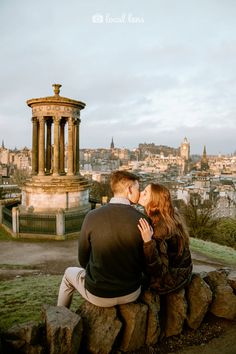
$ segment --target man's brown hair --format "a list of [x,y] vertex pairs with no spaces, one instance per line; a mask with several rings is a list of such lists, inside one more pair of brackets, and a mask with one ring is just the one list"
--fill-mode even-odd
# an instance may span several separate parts
[[127,171],[116,171],[112,173],[110,179],[110,183],[111,189],[114,194],[116,193],[123,192],[124,188],[126,187],[128,183],[132,182],[139,181],[139,177],[136,175]]

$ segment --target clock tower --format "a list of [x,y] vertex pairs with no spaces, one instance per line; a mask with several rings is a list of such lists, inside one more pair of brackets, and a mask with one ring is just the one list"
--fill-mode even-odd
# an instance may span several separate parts
[[190,144],[187,139],[186,136],[181,144],[180,149],[180,156],[186,160],[187,161],[189,160],[190,156]]

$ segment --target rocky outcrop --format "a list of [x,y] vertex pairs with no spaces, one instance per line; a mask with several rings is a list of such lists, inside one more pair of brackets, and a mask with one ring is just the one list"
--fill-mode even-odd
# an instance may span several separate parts
[[161,330],[159,317],[160,307],[160,299],[158,295],[152,291],[148,290],[142,294],[141,299],[142,302],[148,305],[147,321],[146,332],[146,339],[145,344],[149,346],[156,344],[158,340]]
[[84,336],[82,346],[83,349],[82,352],[86,352],[97,354],[108,354],[112,349],[114,343],[120,331],[122,326],[122,322],[118,319],[116,307],[104,308],[98,307],[91,304],[85,301],[81,306],[77,312],[79,313],[83,320],[84,326]]
[[133,303],[107,308],[97,307],[85,301],[80,307],[76,313],[72,312],[64,307],[44,306],[42,311],[44,324],[40,325],[34,322],[23,325],[14,326],[3,334],[1,340],[1,353],[8,354],[20,353],[33,354],[62,354],[66,353],[75,354],[82,354],[86,353],[101,354],[133,352],[146,346],[147,351],[158,343],[163,335],[167,337],[180,334],[186,324],[194,330],[200,326],[206,314],[210,312],[216,316],[232,320],[236,320],[236,310],[235,279],[230,277],[227,271],[222,270],[201,274],[193,274],[190,284],[184,289],[161,297],[149,290],[143,292],[138,301]]
[[119,311],[123,324],[122,332],[121,335],[121,339],[119,347],[124,352],[137,350],[145,344],[146,333],[146,329],[148,306],[141,303],[129,303],[131,304],[119,305]]
[[230,285],[233,290],[233,291],[236,296],[236,276],[233,276],[229,275],[228,279],[226,280],[228,280],[228,284]]
[[45,353],[44,344],[44,340],[43,329],[40,324],[33,321],[27,322],[29,323],[15,325],[8,330],[4,333],[3,338],[1,352],[14,354],[15,353],[41,354]]
[[45,321],[46,335],[47,349],[50,354],[66,354],[68,353],[73,354],[77,354],[79,350],[82,336],[83,326],[82,320],[80,316],[76,314],[64,307],[57,307],[48,305],[43,307],[42,312],[43,318]]
[[186,289],[186,297],[188,305],[187,322],[188,326],[193,329],[197,329],[202,322],[207,312],[212,300],[212,292],[209,286],[202,278],[199,274],[193,274],[192,279],[190,285]]
[[167,337],[180,334],[182,331],[184,322],[187,316],[187,303],[185,297],[185,289],[180,290],[180,291],[166,295],[165,320],[164,318],[165,327],[164,332],[166,337]]
[[227,319],[232,320],[236,318],[236,296],[233,292],[232,288],[229,284],[225,272],[213,271],[208,273],[208,274],[205,278],[206,282],[209,284],[213,294],[213,298],[212,302],[210,306],[210,312],[214,314],[215,316],[220,317]]

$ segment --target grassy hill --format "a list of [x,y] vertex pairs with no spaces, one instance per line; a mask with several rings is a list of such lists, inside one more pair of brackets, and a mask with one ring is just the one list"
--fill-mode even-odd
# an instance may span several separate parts
[[224,263],[227,265],[231,265],[236,266],[236,250],[230,247],[221,245],[211,242],[198,239],[194,238],[190,238],[190,247],[191,251],[200,253],[211,259]]
[[[38,275],[23,277],[18,277],[11,280],[0,281],[0,329],[6,329],[16,323],[23,323],[32,320],[40,321],[41,306],[45,303],[49,304],[56,305],[59,286],[63,275],[46,275],[38,274]],[[190,247],[192,251],[202,254],[211,259],[220,261],[222,264],[236,266],[236,250],[229,247],[223,246],[210,242],[192,238],[190,241]],[[78,293],[75,293],[72,305],[72,310],[76,310],[79,306],[82,300]],[[0,242],[8,240],[11,243],[11,239],[4,229],[0,228]],[[22,265],[12,265],[0,264],[0,269],[18,269],[22,268]]]

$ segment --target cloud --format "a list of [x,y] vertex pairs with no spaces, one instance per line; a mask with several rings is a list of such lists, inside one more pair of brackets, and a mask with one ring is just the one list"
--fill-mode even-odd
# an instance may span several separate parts
[[[31,145],[31,111],[26,104],[27,99],[52,95],[51,85],[56,82],[62,84],[61,95],[84,101],[87,105],[81,114],[81,147],[110,146],[111,135],[122,146],[135,147],[139,142],[148,141],[177,147],[185,135],[191,139],[193,149],[200,152],[203,141],[208,137],[210,151],[218,151],[231,152],[235,150],[232,136],[235,131],[236,44],[235,1],[203,0],[181,2],[150,0],[148,7],[143,3],[132,0],[115,2],[102,1],[80,2],[73,0],[66,2],[58,0],[34,2],[29,0],[13,1],[2,0],[0,4],[0,33],[1,45],[0,92],[1,96],[0,109],[0,142],[3,137],[12,147],[17,146]],[[119,16],[123,14],[143,17],[144,22],[138,25],[124,24],[94,24],[91,17],[97,13],[104,15]]]

